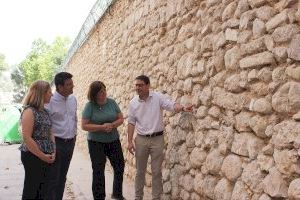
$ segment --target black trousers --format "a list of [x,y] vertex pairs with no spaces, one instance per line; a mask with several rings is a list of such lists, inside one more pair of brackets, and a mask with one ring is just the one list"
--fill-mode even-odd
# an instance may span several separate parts
[[67,174],[73,154],[74,149],[75,145],[75,139],[67,140],[61,139],[57,137],[55,137],[56,147],[56,156],[55,161],[52,165],[49,175],[49,185],[47,195],[47,199],[52,200],[62,200],[64,192]]
[[91,161],[92,163],[93,175],[92,188],[94,199],[100,200],[104,200],[106,195],[105,192],[105,171],[106,157],[108,158],[113,168],[114,173],[113,188],[113,196],[119,198],[123,197],[122,189],[124,169],[125,165],[124,158],[121,146],[120,140],[117,140],[110,143],[104,143],[92,141],[88,141],[89,152]]
[[41,160],[30,152],[29,151],[27,152],[21,151],[21,160],[23,164],[25,172],[24,186],[23,189],[22,200],[41,199],[46,199],[46,193],[48,185],[48,172],[49,174],[50,165],[47,163]]

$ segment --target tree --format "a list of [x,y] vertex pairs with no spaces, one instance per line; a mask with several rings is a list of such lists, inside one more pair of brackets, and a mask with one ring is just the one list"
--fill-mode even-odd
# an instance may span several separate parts
[[0,53],[0,103],[4,103],[10,101],[12,95],[11,91],[13,90],[13,83],[10,78],[10,70],[9,66],[6,62],[5,59],[5,55]]
[[0,72],[1,72],[7,69],[8,67],[8,65],[5,61],[5,55],[1,53],[0,54]]
[[11,75],[11,79],[12,79],[14,83],[13,94],[14,92],[13,96],[14,102],[19,103],[21,102],[25,94],[26,88],[26,86],[24,84],[24,78],[23,73],[18,67],[14,66],[12,69]]
[[26,57],[20,64],[19,68],[24,72],[24,80],[27,87],[33,82],[40,79],[48,81],[52,81],[54,74],[59,68],[67,52],[70,43],[70,39],[61,37],[57,37],[53,43],[49,45],[44,41],[42,39],[38,39],[33,42],[31,51]]
[[45,78],[40,76],[40,72],[41,68],[45,68],[44,65],[43,58],[47,51],[49,47],[46,43],[46,42],[41,39],[37,39],[32,43],[32,47],[31,51],[26,57],[20,64],[19,67],[24,76],[25,86],[30,86],[30,84],[36,80],[41,79]]
[[33,41],[32,45],[31,50],[27,55],[25,59],[15,68],[17,68],[11,75],[12,79],[16,82],[15,86],[22,88],[20,91],[16,88],[16,92],[20,92],[20,96],[24,96],[23,91],[23,87],[24,85],[25,91],[30,86],[32,82],[42,79],[51,82],[53,79],[55,73],[60,70],[61,64],[67,52],[70,43],[70,39],[66,37],[56,37],[53,43],[49,45],[45,41],[41,39],[37,39]]

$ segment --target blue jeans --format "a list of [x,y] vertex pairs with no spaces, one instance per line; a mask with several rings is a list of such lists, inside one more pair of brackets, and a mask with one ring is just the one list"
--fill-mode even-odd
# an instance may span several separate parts
[[49,185],[48,190],[47,199],[52,200],[62,200],[64,192],[67,174],[71,160],[72,158],[75,145],[75,137],[74,139],[66,140],[56,137],[55,136],[56,146],[56,156],[55,161],[52,165],[51,169],[50,170]]
[[113,168],[114,173],[113,188],[113,196],[119,198],[123,197],[122,189],[124,169],[125,165],[123,154],[120,141],[119,139],[109,143],[104,143],[92,141],[88,141],[89,152],[91,161],[92,162],[93,176],[92,188],[94,199],[100,200],[104,200],[106,195],[105,192],[105,175],[104,170],[105,172],[106,157],[108,157]]

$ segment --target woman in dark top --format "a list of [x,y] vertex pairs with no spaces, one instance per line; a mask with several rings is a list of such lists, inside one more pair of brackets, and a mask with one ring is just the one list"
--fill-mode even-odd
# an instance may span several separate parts
[[95,81],[89,86],[88,97],[89,102],[85,106],[82,116],[82,129],[88,132],[88,144],[91,161],[92,162],[93,176],[92,188],[94,199],[100,200],[104,200],[106,195],[105,192],[105,177],[104,172],[106,160],[106,156],[109,159],[114,171],[113,192],[112,197],[113,199],[124,200],[122,188],[124,168],[125,164],[117,127],[123,123],[124,119],[119,107],[113,99],[107,98],[106,91],[106,87],[101,81]]
[[21,117],[21,123],[23,142],[20,147],[21,153],[21,160],[23,164],[25,172],[25,175],[22,199],[46,199],[45,195],[47,184],[47,173],[49,170],[50,164],[54,162],[55,158],[55,149],[54,138],[51,132],[51,123],[50,118],[47,112],[44,108],[44,104],[48,103],[52,95],[51,89],[49,83],[45,81],[40,80],[33,83],[30,88],[28,93],[25,98],[24,103],[24,110]]

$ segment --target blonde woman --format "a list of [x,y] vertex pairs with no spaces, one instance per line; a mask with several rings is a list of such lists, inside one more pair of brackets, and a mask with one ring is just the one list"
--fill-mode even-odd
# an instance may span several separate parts
[[24,110],[21,117],[21,123],[23,142],[20,147],[21,153],[21,160],[23,164],[25,172],[25,175],[22,199],[46,199],[45,195],[48,185],[47,174],[50,168],[50,164],[54,162],[55,158],[55,147],[54,138],[51,132],[51,123],[50,116],[44,108],[44,104],[48,104],[52,95],[50,85],[47,81],[39,80],[32,84],[24,100]]

